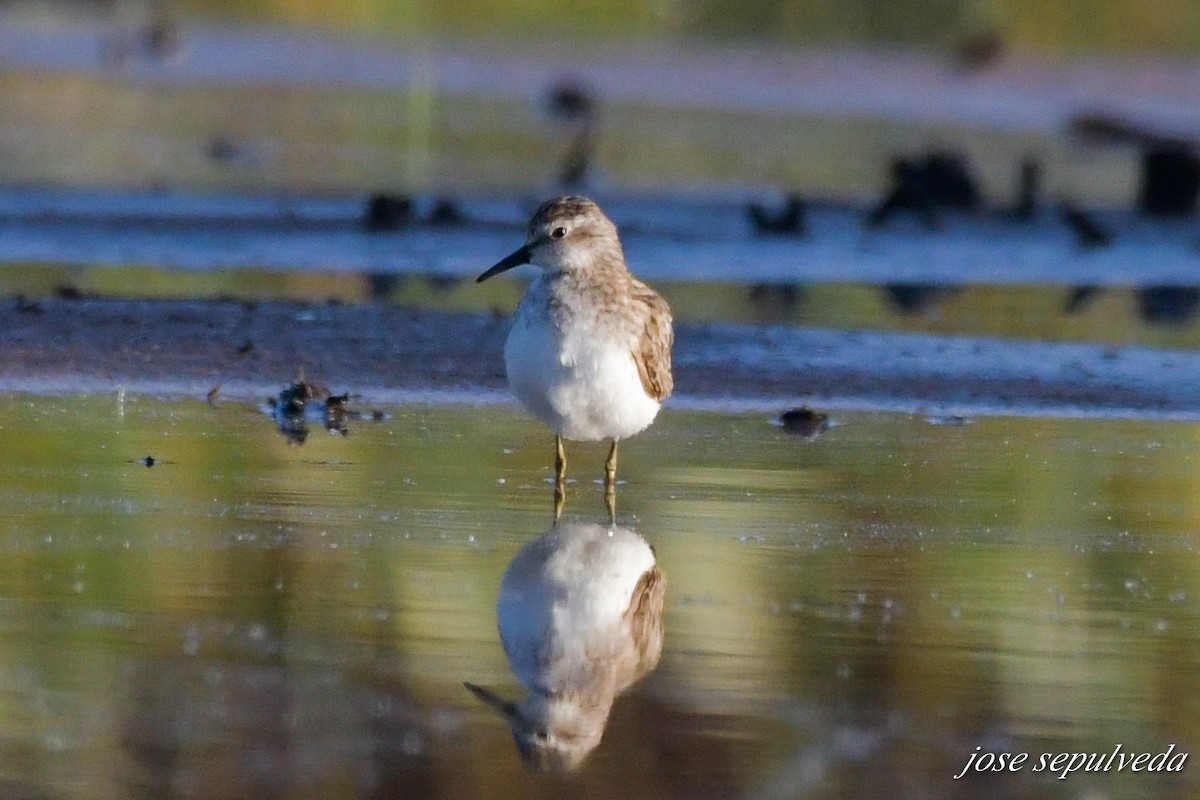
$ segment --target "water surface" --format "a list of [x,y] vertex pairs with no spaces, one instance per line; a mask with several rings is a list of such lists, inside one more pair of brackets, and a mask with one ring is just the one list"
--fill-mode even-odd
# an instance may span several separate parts
[[[812,441],[788,436],[765,415],[672,411],[624,447],[617,519],[652,542],[669,581],[663,663],[642,685],[618,700],[604,740],[580,773],[564,780],[526,774],[502,722],[461,688],[464,679],[515,693],[494,627],[494,596],[507,561],[551,524],[550,441],[545,431],[506,406],[396,407],[383,422],[355,421],[346,437],[315,432],[304,446],[290,446],[257,407],[113,395],[54,398],[13,395],[0,399],[0,550],[0,785],[26,797],[380,797],[591,796],[619,782],[628,796],[858,797],[876,795],[1074,797],[1094,791],[1115,797],[1186,797],[1196,794],[1194,772],[1074,774],[1064,781],[1030,771],[952,781],[974,748],[1031,753],[1191,750],[1200,738],[1196,657],[1200,636],[1194,476],[1200,443],[1193,423],[998,417],[964,420],[833,411],[833,427]],[[570,452],[569,518],[602,523],[601,446],[576,445]]]

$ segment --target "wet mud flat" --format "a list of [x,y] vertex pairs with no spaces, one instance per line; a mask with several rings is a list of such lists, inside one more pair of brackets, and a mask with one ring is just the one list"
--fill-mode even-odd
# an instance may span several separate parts
[[[492,402],[506,397],[502,352],[508,314],[416,310],[383,305],[52,297],[41,299],[9,299],[0,304],[0,391],[63,394],[124,390],[169,396],[204,396],[217,387],[221,397],[268,397],[301,374],[376,402],[401,402],[415,394],[452,397],[458,401]],[[1142,416],[1192,419],[1200,416],[1200,356],[1192,351],[1082,343],[1058,343],[925,334],[826,330],[779,325],[695,324],[678,324],[674,356],[677,393],[672,402],[687,408],[772,408],[807,401],[851,407],[919,411],[928,408],[975,414],[1008,413],[1060,416]]]

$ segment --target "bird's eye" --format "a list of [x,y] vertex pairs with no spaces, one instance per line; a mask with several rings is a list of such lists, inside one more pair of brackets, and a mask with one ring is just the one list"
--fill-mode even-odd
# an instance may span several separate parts
[[535,732],[535,737],[539,740],[544,741],[548,740],[549,736],[547,731],[539,730]]
[[566,231],[565,227],[555,227],[550,233],[550,237],[553,239],[562,239],[566,235]]

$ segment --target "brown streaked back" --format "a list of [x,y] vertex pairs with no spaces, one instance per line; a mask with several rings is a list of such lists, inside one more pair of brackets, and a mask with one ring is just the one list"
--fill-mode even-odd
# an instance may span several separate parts
[[632,593],[626,617],[638,657],[638,667],[623,685],[616,686],[619,693],[656,668],[661,654],[664,633],[663,626],[663,613],[666,584],[666,576],[656,564],[641,576]]
[[638,279],[632,279],[631,293],[634,300],[646,306],[645,325],[641,333],[637,352],[632,354],[644,389],[648,396],[661,403],[669,397],[673,390],[672,358],[673,336],[673,321],[669,307],[664,299]]

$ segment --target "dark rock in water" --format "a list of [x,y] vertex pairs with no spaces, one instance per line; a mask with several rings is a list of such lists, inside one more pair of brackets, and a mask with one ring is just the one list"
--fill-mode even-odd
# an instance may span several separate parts
[[349,393],[334,395],[328,388],[307,381],[301,376],[296,382],[283,390],[277,397],[269,398],[263,408],[275,421],[281,433],[293,444],[302,444],[307,440],[309,423],[319,424],[331,433],[345,435],[349,434],[348,421],[353,418],[361,420],[380,421],[390,418],[386,413],[378,409],[362,412],[351,411]]
[[915,214],[925,227],[932,229],[936,226],[936,209],[941,208],[970,211],[979,207],[980,197],[976,180],[972,174],[966,156],[948,151],[933,151],[915,159],[899,158],[892,163],[892,185],[885,197],[869,214],[866,223],[868,227],[880,227],[898,213],[907,212]]
[[780,422],[785,432],[805,438],[815,437],[828,428],[828,418],[826,414],[816,412],[807,406],[803,406],[784,412],[780,417]]
[[776,235],[799,236],[806,233],[806,218],[807,206],[798,194],[788,194],[783,209],[777,210],[769,209],[761,203],[750,202],[747,207],[747,215],[754,233],[761,235]]
[[411,198],[406,196],[377,193],[370,196],[362,220],[363,227],[370,232],[381,232],[398,230],[411,222],[413,215],[413,204]]
[[428,216],[428,222],[433,225],[446,226],[458,226],[467,223],[467,216],[453,201],[447,198],[437,198]]
[[1160,146],[1143,151],[1137,206],[1140,212],[1148,215],[1163,217],[1182,216],[1195,212],[1200,195],[1200,158],[1193,149],[1181,147]]
[[1068,202],[1064,202],[1061,209],[1062,217],[1064,221],[1074,233],[1078,246],[1083,249],[1091,249],[1108,246],[1113,243],[1114,238],[1112,234],[1098,223],[1087,213]]
[[915,314],[926,310],[959,291],[957,287],[936,283],[892,283],[884,285],[883,289],[886,296],[893,306],[903,314]]
[[83,299],[85,295],[79,288],[69,284],[62,284],[55,287],[54,292],[54,296],[63,300],[78,300]]
[[962,209],[973,209],[979,206],[979,194],[975,178],[972,174],[966,157],[956,152],[931,152],[916,164],[916,175],[921,182],[924,190],[931,202],[938,206]]
[[1146,322],[1175,324],[1186,323],[1195,315],[1200,305],[1200,286],[1177,286],[1162,285],[1142,287],[1137,290],[1139,314]]
[[879,228],[899,213],[910,212],[916,215],[925,228],[931,229],[937,226],[934,205],[922,188],[914,166],[907,159],[900,159],[892,163],[892,186],[881,202],[867,215],[866,224],[869,228]]
[[282,434],[293,444],[303,444],[307,439],[309,421],[319,421],[330,433],[348,434],[347,422],[349,394],[333,395],[328,388],[301,379],[283,390],[278,397],[268,399],[267,404]]
[[1095,285],[1087,284],[1089,285],[1080,285],[1071,287],[1068,293],[1068,297],[1064,303],[1064,311],[1069,314],[1077,313],[1097,295],[1103,291],[1102,287]]

